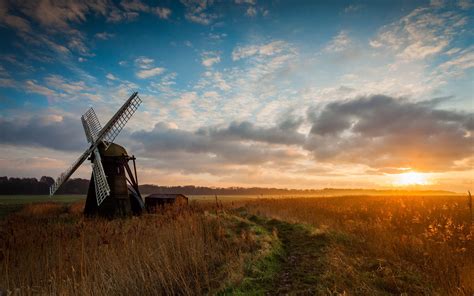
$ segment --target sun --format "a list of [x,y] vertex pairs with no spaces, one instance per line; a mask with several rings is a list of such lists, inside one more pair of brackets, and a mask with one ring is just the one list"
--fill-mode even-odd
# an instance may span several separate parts
[[427,178],[424,174],[416,172],[406,172],[408,173],[403,173],[396,176],[396,178],[394,182],[394,185],[399,186],[403,186],[422,185],[428,185],[429,183],[428,179]]

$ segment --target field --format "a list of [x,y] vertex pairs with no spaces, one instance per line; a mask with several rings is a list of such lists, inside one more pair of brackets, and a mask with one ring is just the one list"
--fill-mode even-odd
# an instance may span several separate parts
[[44,202],[43,197],[34,197],[35,203],[26,203],[27,197],[20,197],[19,203],[10,197],[0,197],[0,208],[8,208],[0,222],[0,287],[16,295],[212,295],[471,295],[474,291],[474,228],[465,196],[365,196],[313,197],[217,197],[193,197],[188,207],[170,207],[159,213],[126,219],[108,220],[82,218],[83,196],[62,197],[61,203]]

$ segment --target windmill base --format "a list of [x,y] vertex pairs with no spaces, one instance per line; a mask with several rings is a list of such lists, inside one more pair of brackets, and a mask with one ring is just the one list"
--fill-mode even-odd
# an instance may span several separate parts
[[95,188],[93,180],[90,180],[84,211],[84,215],[88,217],[94,217],[98,216],[107,218],[126,217],[143,214],[142,213],[144,209],[144,205],[142,204],[140,195],[132,188],[128,188],[128,196],[124,196],[122,195],[119,197],[112,195],[108,197],[98,206],[97,204]]

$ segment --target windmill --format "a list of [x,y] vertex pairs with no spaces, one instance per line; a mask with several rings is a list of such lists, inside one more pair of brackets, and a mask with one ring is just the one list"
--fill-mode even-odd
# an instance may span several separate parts
[[[140,214],[145,206],[138,188],[135,160],[135,156],[129,156],[123,147],[114,143],[114,140],[142,102],[135,91],[103,128],[94,110],[90,108],[81,118],[87,140],[91,145],[68,169],[59,176],[50,188],[50,196],[54,195],[57,190],[63,185],[87,158],[92,162],[92,172],[84,212],[88,216],[97,215],[109,217]],[[129,160],[133,161],[133,172],[128,164]]]

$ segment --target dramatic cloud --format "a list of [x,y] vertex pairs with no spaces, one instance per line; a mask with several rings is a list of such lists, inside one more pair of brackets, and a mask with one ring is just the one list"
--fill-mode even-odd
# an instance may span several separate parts
[[239,122],[233,122],[226,128],[218,128],[200,129],[199,134],[206,134],[212,137],[212,139],[218,140],[241,141],[252,141],[273,144],[296,145],[302,145],[305,140],[305,135],[301,134],[296,131],[299,128],[303,121],[302,119],[288,118],[276,126],[267,128],[257,127],[253,124],[246,121],[238,123]]
[[433,171],[455,169],[468,169],[456,167],[456,162],[472,156],[473,150],[472,142],[473,120],[473,114],[469,114],[435,109],[431,104],[423,103],[415,103],[404,100],[379,95],[347,101],[330,103],[320,110],[311,110],[309,116],[312,126],[309,139],[305,147],[312,152],[317,160],[344,163],[350,162],[367,165],[382,171],[400,168],[410,168],[421,171]]
[[[136,132],[131,135],[133,139],[142,145],[142,153],[149,157],[162,159],[163,155],[180,154],[178,153],[195,154],[194,158],[206,159],[213,164],[256,165],[271,162],[283,162],[294,161],[298,156],[291,152],[287,147],[277,147],[265,144],[268,139],[272,139],[272,135],[267,135],[261,130],[254,131],[251,125],[243,129],[243,133],[239,131],[240,127],[238,125],[221,130],[199,129],[193,132],[170,127],[167,123],[158,123],[152,131],[146,132],[147,131]],[[246,138],[249,136],[262,143],[250,142],[243,142],[241,137]],[[289,141],[284,136],[276,135],[275,142]],[[185,163],[180,169],[185,170],[187,166]],[[173,162],[173,159],[168,159],[168,162]]]
[[59,150],[74,151],[78,151],[86,146],[86,139],[79,119],[54,115],[48,116],[35,116],[25,121],[20,119],[14,120],[8,120],[0,118],[0,143],[5,144],[24,146],[43,147]]
[[[172,166],[175,161],[162,159],[160,155],[171,155],[176,153],[195,154],[201,165],[208,160],[207,168],[210,163],[257,165],[268,162],[289,166],[296,165],[300,160],[305,158],[303,151],[306,150],[312,154],[316,163],[325,164],[329,163],[342,165],[349,164],[365,165],[375,171],[392,173],[410,168],[419,171],[465,170],[470,168],[461,162],[473,155],[472,134],[474,126],[472,114],[435,109],[436,101],[418,103],[384,96],[378,95],[345,101],[330,103],[319,109],[311,108],[306,119],[289,116],[275,125],[268,127],[260,127],[248,122],[233,122],[225,127],[208,126],[191,131],[184,130],[162,123],[157,124],[152,131],[135,132],[131,136],[133,140],[141,145],[142,153],[149,157],[158,158]],[[312,126],[307,135],[298,131],[305,121]],[[183,164],[182,169],[186,169],[187,165]],[[296,156],[293,160],[288,155]]]

